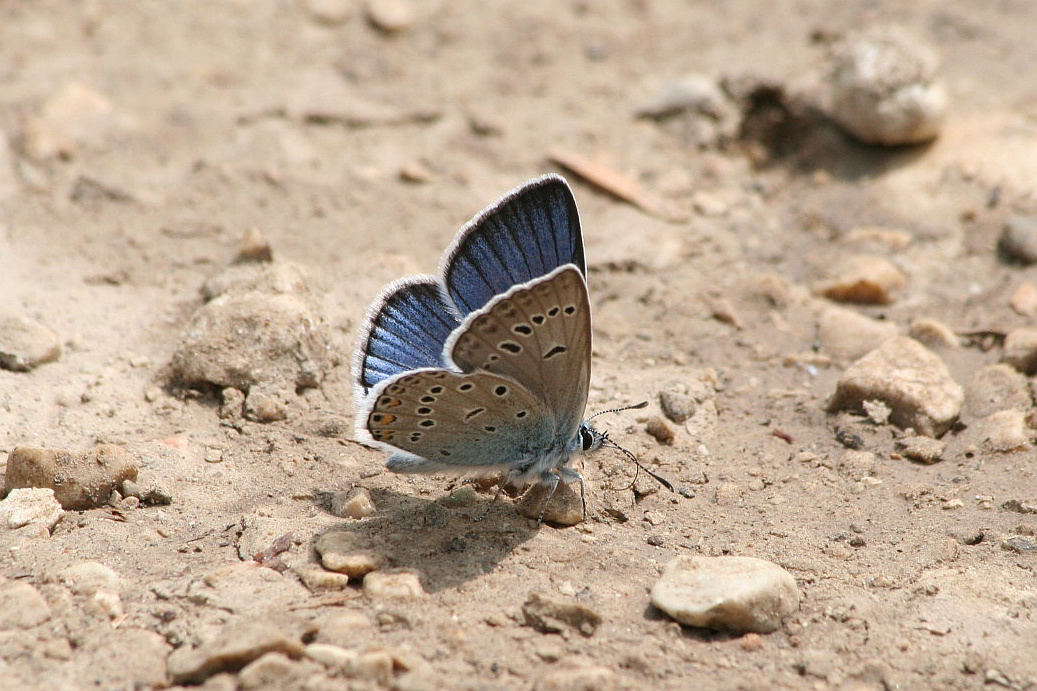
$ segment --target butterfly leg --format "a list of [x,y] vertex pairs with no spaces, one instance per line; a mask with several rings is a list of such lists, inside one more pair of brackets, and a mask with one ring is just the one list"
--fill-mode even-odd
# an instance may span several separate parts
[[549,487],[541,504],[541,510],[538,519],[538,525],[542,525],[547,506],[557,489],[560,479],[559,475],[553,472],[545,471],[540,475],[539,484]]
[[494,497],[483,513],[473,519],[474,522],[479,522],[487,518],[493,506],[497,503],[507,484],[508,484],[506,480],[501,480],[498,485],[498,488],[494,495]]
[[583,477],[579,472],[567,467],[562,467],[558,469],[558,474],[567,482],[577,481],[579,483],[582,508],[582,515],[585,519],[587,515],[587,508],[585,492],[585,485]]

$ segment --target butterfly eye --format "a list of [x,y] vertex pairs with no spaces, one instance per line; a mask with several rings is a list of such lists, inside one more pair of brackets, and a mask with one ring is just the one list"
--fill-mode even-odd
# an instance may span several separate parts
[[429,419],[425,419],[420,422],[419,425],[427,428],[436,426],[436,421]]
[[548,310],[547,315],[550,317],[554,317],[558,315],[560,311],[560,309],[558,306],[554,306]]
[[444,387],[438,385],[431,387],[428,391],[429,394],[438,395],[444,391]]
[[474,385],[470,383],[466,382],[458,386],[458,392],[467,392],[473,389]]
[[533,314],[530,319],[533,323],[537,325],[542,325],[546,321],[546,317],[542,314]]
[[498,348],[509,352],[515,354],[521,353],[523,349],[519,344],[511,341],[505,341],[498,344]]
[[573,305],[567,305],[563,310],[566,315],[569,316],[573,315],[576,311],[576,307]]
[[525,336],[530,336],[533,332],[532,328],[527,324],[517,324],[512,327],[512,331],[517,334]]
[[416,411],[419,415],[428,415],[433,413],[433,409],[426,406],[418,407]]
[[581,427],[580,432],[582,449],[585,451],[591,450],[593,448],[595,440],[594,435],[587,427]]
[[519,419],[525,418],[528,414],[528,411],[523,410],[519,410],[515,415],[516,418]]
[[427,395],[422,397],[421,397],[420,401],[423,403],[435,403],[437,399],[433,396]]
[[497,396],[502,397],[507,395],[509,391],[508,387],[502,385],[498,385],[494,390],[494,392]]

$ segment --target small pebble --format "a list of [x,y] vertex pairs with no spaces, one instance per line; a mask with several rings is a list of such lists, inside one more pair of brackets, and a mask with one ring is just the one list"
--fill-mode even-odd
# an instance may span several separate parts
[[622,680],[618,676],[613,670],[603,666],[549,667],[539,678],[533,687],[533,691],[617,691],[631,687]]
[[276,397],[253,386],[245,399],[243,411],[247,419],[262,423],[268,423],[287,419],[287,412],[285,407]]
[[126,118],[118,113],[110,100],[92,87],[72,81],[59,88],[47,97],[38,114],[28,118],[23,135],[23,151],[32,160],[43,161],[55,158],[72,158],[84,147],[100,147],[113,132],[127,124]]
[[586,637],[592,636],[602,622],[601,616],[589,608],[575,601],[559,599],[533,592],[528,597],[522,608],[525,624],[543,633],[558,633],[567,629],[573,630]]
[[864,143],[891,146],[911,145],[930,141],[938,135],[945,118],[948,100],[944,87],[936,78],[937,62],[931,50],[917,39],[890,27],[878,26],[848,36],[833,52],[830,82],[831,96],[831,116],[845,131]]
[[1012,294],[1009,300],[1010,307],[1017,313],[1025,317],[1031,317],[1037,314],[1037,286],[1030,282],[1026,282],[1019,285]]
[[967,430],[970,439],[977,441],[988,450],[996,452],[1008,452],[1023,449],[1029,447],[1035,436],[1035,431],[1030,427],[1027,414],[1022,411],[1009,409],[998,411],[976,421]]
[[1034,503],[1017,499],[1009,499],[1001,504],[1001,509],[1023,514],[1037,514],[1037,503]]
[[353,531],[338,530],[320,534],[313,545],[320,557],[322,565],[327,569],[345,574],[352,579],[358,579],[379,568],[386,560],[380,550],[376,549],[372,538],[367,537]]
[[5,491],[20,488],[36,487],[53,489],[55,498],[65,510],[81,510],[98,507],[104,504],[112,493],[125,479],[136,480],[139,461],[120,446],[105,444],[85,453],[75,454],[66,451],[42,449],[27,447],[17,447],[9,454],[5,479]]
[[1031,216],[1013,216],[1004,224],[999,242],[999,248],[1003,254],[1013,261],[1028,265],[1037,262],[1037,217]]
[[376,28],[388,34],[400,33],[410,29],[415,20],[415,13],[413,5],[407,0],[368,0],[366,7],[367,20]]
[[350,492],[337,492],[332,495],[329,510],[332,515],[357,519],[365,518],[375,514],[376,510],[371,493],[365,488],[357,488]]
[[1010,551],[1022,554],[1037,554],[1037,541],[1033,537],[1023,536],[1013,536],[1004,540],[1001,544],[1002,550]]
[[675,435],[674,431],[664,419],[658,416],[652,416],[646,423],[645,429],[648,434],[657,440],[660,444],[671,445],[675,442]]
[[354,2],[350,0],[301,0],[301,4],[313,19],[319,23],[331,26],[342,24],[350,18],[354,11]]
[[905,337],[895,337],[855,362],[844,372],[828,405],[828,412],[833,413],[844,410],[863,411],[864,403],[871,400],[881,401],[890,408],[889,421],[902,428],[910,427],[922,434],[935,437],[946,431],[957,418],[964,400],[963,390],[953,379],[942,360],[915,340]]
[[907,284],[907,277],[890,261],[882,257],[867,255],[853,255],[837,261],[828,271],[830,278],[818,284],[815,291],[832,300],[849,303],[875,305],[890,305]]
[[897,440],[896,446],[902,455],[911,460],[926,464],[936,463],[941,460],[946,447],[945,443],[939,440],[924,436],[910,436]]
[[913,320],[908,327],[908,336],[918,341],[927,347],[933,349],[952,349],[960,347],[960,340],[951,328],[942,322],[934,319],[924,317]]
[[994,364],[985,366],[976,372],[965,388],[965,398],[964,409],[971,417],[978,418],[985,417],[1001,410],[1012,409],[1023,410],[1029,408],[1032,404],[1027,377],[1008,364]]
[[393,572],[373,571],[364,576],[363,582],[363,590],[366,595],[373,600],[400,599],[413,599],[420,598],[425,595],[419,574],[415,571],[397,571]]
[[316,564],[306,564],[298,567],[295,571],[303,584],[311,591],[326,590],[341,590],[347,588],[350,578],[346,574],[327,570]]
[[66,585],[74,593],[90,597],[100,591],[115,592],[120,588],[121,578],[117,572],[103,564],[93,561],[85,561],[66,568],[57,574],[60,581]]
[[402,181],[415,184],[426,183],[432,180],[433,174],[426,165],[418,161],[414,161],[403,166],[400,171],[399,176]]
[[773,563],[750,557],[713,557],[679,556],[667,564],[662,575],[651,589],[651,603],[684,625],[733,631],[768,633],[780,628],[781,620],[799,608],[801,595],[794,578],[786,571]]
[[897,335],[897,326],[890,322],[877,320],[843,307],[828,306],[822,311],[818,321],[818,338],[823,350],[838,361],[844,362],[856,360],[877,347],[887,340]]
[[456,508],[472,506],[481,501],[479,494],[474,486],[466,484],[455,489],[445,496],[440,498],[438,502],[444,506],[452,508]]
[[245,234],[239,246],[237,256],[235,260],[238,263],[272,262],[273,258],[272,249],[266,237],[256,228],[250,228]]
[[90,599],[88,605],[88,609],[110,620],[115,620],[121,618],[124,614],[124,610],[120,596],[115,592],[104,590],[98,590]]
[[0,317],[0,368],[23,372],[31,370],[43,364],[57,360],[61,353],[60,339],[54,331],[20,314],[1,312]]
[[1006,335],[1002,360],[1024,374],[1029,375],[1037,374],[1037,328],[1023,327],[1012,330]]
[[0,503],[0,525],[9,529],[16,530],[26,528],[26,532],[36,535],[47,536],[66,513],[55,497],[53,489],[47,488],[24,488],[12,490]]
[[665,416],[675,423],[681,424],[696,414],[697,403],[694,397],[685,391],[680,390],[681,385],[673,385],[659,393],[660,405]]
[[898,252],[908,247],[913,239],[911,233],[903,230],[878,226],[862,226],[853,228],[841,238],[842,243],[861,251],[878,252]]
[[220,419],[227,420],[239,420],[244,414],[244,410],[245,394],[238,389],[231,387],[226,387],[221,390],[221,404],[219,412]]
[[520,515],[537,520],[542,520],[553,525],[566,526],[576,525],[584,520],[583,504],[579,482],[559,482],[554,492],[547,498],[550,487],[543,484],[536,484],[529,488],[516,503],[515,508]]
[[690,112],[705,115],[719,121],[731,117],[733,113],[733,106],[715,80],[705,75],[690,75],[665,85],[651,97],[643,101],[635,110],[637,117],[663,119]]

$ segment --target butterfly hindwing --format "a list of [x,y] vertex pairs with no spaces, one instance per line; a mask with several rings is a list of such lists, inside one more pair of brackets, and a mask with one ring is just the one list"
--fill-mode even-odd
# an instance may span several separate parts
[[586,268],[582,235],[575,200],[567,183],[558,175],[546,175],[525,183],[480,213],[462,229],[446,254],[441,265],[441,272],[448,295],[463,316],[483,307],[493,298],[518,285],[547,274],[563,265],[574,264],[585,276]]
[[460,323],[455,309],[444,300],[440,283],[433,276],[415,276],[391,284],[373,304],[359,337],[353,368],[353,374],[358,400],[364,398],[375,384],[384,379],[403,372],[420,368],[445,366],[443,351],[445,341]]
[[369,410],[360,411],[365,417],[367,430],[374,441],[404,451],[395,470],[407,472],[430,472],[450,467],[463,472],[499,468],[514,468],[533,463],[550,452],[554,445],[553,425],[542,404],[519,384],[510,379],[485,372],[466,374],[439,369],[427,369],[411,372],[391,378],[376,387],[372,393]]
[[575,436],[583,415],[589,387],[591,356],[591,325],[589,299],[583,276],[576,266],[568,265],[556,269],[547,275],[515,287],[490,301],[484,308],[470,315],[448,340],[446,346],[453,364],[463,372],[484,371],[505,376],[516,381],[541,401],[554,419],[561,434]]

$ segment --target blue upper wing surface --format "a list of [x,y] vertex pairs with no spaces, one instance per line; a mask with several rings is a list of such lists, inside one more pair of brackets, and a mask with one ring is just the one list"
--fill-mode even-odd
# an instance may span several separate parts
[[443,355],[444,345],[450,334],[460,323],[456,312],[443,297],[441,286],[433,276],[416,276],[390,285],[380,298],[372,306],[368,317],[367,330],[360,335],[354,369],[354,379],[360,394],[365,395],[377,382],[401,372],[428,367],[450,368]]
[[558,175],[545,175],[520,186],[478,215],[463,228],[446,254],[441,271],[448,294],[462,316],[481,308],[493,298],[514,286],[542,276],[565,264],[575,264],[585,276],[586,266],[583,242],[575,200],[566,181]]

